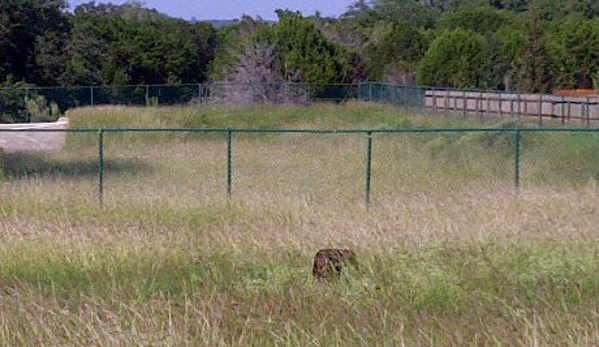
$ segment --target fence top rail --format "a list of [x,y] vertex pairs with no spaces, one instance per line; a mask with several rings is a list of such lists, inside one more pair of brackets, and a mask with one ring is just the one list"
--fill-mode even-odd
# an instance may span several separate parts
[[381,133],[433,133],[456,132],[599,132],[599,127],[592,127],[588,128],[584,127],[560,128],[547,127],[527,128],[510,127],[510,128],[497,127],[447,128],[385,128],[363,129],[300,129],[278,128],[201,128],[191,127],[189,128],[82,128],[60,129],[6,129],[0,128],[0,133],[5,132],[53,132],[76,133],[96,133],[100,132],[107,133],[130,132],[193,132],[216,133],[301,133],[324,134]]
[[100,89],[131,88],[160,87],[173,88],[192,87],[196,87],[206,85],[206,83],[187,83],[185,84],[178,84],[174,85],[164,84],[148,84],[128,85],[124,84],[120,85],[79,85],[57,86],[6,86],[0,87],[0,91],[8,91],[21,90],[25,91],[30,90],[56,90],[87,89]]
[[[344,86],[383,86],[407,88],[415,88],[430,91],[447,91],[470,92],[499,93],[506,93],[525,94],[527,93],[516,90],[484,89],[474,88],[465,88],[461,89],[453,87],[438,86],[411,84],[403,84],[378,81],[360,81],[353,83],[325,83],[303,82],[290,82],[278,81],[276,82],[259,82],[251,84],[284,84],[291,85]],[[0,90],[9,90],[20,89],[24,90],[39,89],[58,89],[81,88],[120,88],[125,87],[129,88],[146,87],[171,87],[176,88],[180,87],[199,86],[238,84],[238,82],[222,81],[206,81],[202,82],[193,82],[173,84],[158,83],[136,84],[120,84],[112,85],[108,84],[92,85],[77,84],[71,85],[61,85],[45,86],[35,85],[13,86],[1,86]],[[545,95],[557,95],[549,93],[534,93]],[[588,96],[597,97],[597,94],[588,94]]]

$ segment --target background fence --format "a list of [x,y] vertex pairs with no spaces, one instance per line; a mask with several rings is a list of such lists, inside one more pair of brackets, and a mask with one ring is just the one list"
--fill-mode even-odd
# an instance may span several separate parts
[[29,121],[52,116],[57,117],[59,112],[74,107],[102,105],[135,105],[140,106],[226,104],[244,105],[259,104],[308,104],[321,101],[338,102],[353,100],[387,103],[412,111],[447,112],[458,115],[484,117],[536,117],[540,126],[545,121],[551,119],[579,126],[599,126],[599,96],[560,96],[540,94],[528,94],[492,91],[463,90],[382,83],[337,84],[319,85],[300,83],[254,83],[250,84],[208,83],[203,84],[169,85],[106,86],[93,86],[9,88],[0,88],[0,121]]
[[0,136],[9,133],[24,137],[36,133],[47,135],[66,136],[65,149],[53,152],[0,152],[0,187],[3,199],[55,199],[59,200],[78,199],[79,203],[96,200],[118,204],[140,201],[182,205],[203,204],[217,200],[238,200],[269,203],[289,202],[306,204],[371,202],[402,198],[419,192],[446,191],[458,194],[469,187],[484,189],[542,185],[595,185],[599,176],[599,129],[585,128],[513,128],[349,130],[221,129],[180,128],[174,129],[0,129]]

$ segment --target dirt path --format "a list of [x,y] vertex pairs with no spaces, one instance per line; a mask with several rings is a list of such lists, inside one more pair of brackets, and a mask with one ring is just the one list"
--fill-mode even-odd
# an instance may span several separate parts
[[6,152],[29,151],[59,151],[64,147],[66,139],[66,132],[30,132],[26,131],[18,132],[3,132],[2,129],[13,129],[17,130],[26,129],[66,129],[68,126],[68,117],[61,117],[56,122],[50,123],[34,123],[12,124],[0,124],[0,148]]

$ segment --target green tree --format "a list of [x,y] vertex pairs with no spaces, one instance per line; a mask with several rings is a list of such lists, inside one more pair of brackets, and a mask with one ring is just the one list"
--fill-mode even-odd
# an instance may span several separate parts
[[204,81],[207,77],[208,64],[214,58],[215,30],[211,25],[203,22],[193,23],[169,17],[143,7],[140,3],[130,2],[123,5],[97,5],[93,2],[76,7],[73,22],[73,31],[68,47],[71,75],[67,78],[72,82],[87,84],[132,84],[195,83]]
[[439,11],[428,1],[423,2],[416,0],[378,0],[373,2],[373,10],[375,11],[379,18],[388,22],[393,22],[399,19],[408,21],[413,25],[417,27],[429,28],[433,26],[435,21],[439,14]]
[[276,56],[275,65],[278,73],[285,81],[294,82],[305,82],[321,84],[330,83],[348,83],[352,73],[347,52],[342,46],[331,42],[325,36],[316,26],[313,19],[303,17],[298,13],[278,10],[279,20],[272,28],[263,27],[257,34],[257,39],[265,41],[274,45]]
[[98,85],[104,83],[102,75],[102,69],[107,50],[107,43],[100,35],[96,26],[90,21],[84,21],[77,17],[74,21],[70,39],[67,44],[66,49],[66,54],[68,62],[66,65],[66,70],[59,82],[64,85]]
[[484,36],[487,41],[487,44],[484,52],[487,62],[487,68],[481,79],[479,87],[490,89],[500,89],[509,88],[505,79],[507,70],[509,66],[508,62],[502,54],[503,48],[503,44],[497,34],[498,30],[511,22],[515,15],[505,10],[500,10],[487,6],[469,6],[461,7],[458,11],[451,13],[446,13],[441,17],[437,23],[437,30],[452,30],[460,28],[470,30]]
[[[55,54],[59,54],[64,45],[64,41],[69,30],[68,18],[63,12],[67,5],[64,0],[1,0],[0,8],[0,81],[7,81],[11,75],[13,80],[29,82],[39,84],[51,84],[55,82],[54,76],[49,72],[60,65]],[[41,57],[36,59],[37,53],[41,53]]]
[[579,17],[571,16],[566,19],[555,24],[555,39],[560,48],[563,68],[557,77],[560,87],[571,88],[593,88],[593,75],[599,68],[599,18],[594,20],[582,19]]
[[213,81],[223,81],[236,71],[238,59],[246,50],[246,46],[253,45],[255,33],[258,26],[268,26],[269,24],[258,19],[255,19],[249,16],[243,16],[239,22],[218,28],[214,36],[215,46],[214,59],[210,61],[208,69],[208,78]]
[[598,15],[599,15],[599,2],[592,0],[530,0],[527,8],[535,8],[535,10],[539,12],[540,17],[547,21],[558,20],[562,20],[569,16],[574,16],[583,19],[590,19]]
[[556,78],[562,70],[560,66],[560,50],[551,37],[547,28],[547,23],[542,20],[537,10],[533,7],[530,11],[522,14],[508,25],[501,29],[499,35],[502,42],[503,55],[509,63],[510,67],[508,73],[511,77],[514,88],[524,92],[551,92],[556,84]]
[[507,11],[499,10],[486,6],[477,6],[475,7],[463,7],[455,12],[447,13],[443,14],[436,23],[436,28],[440,30],[451,30],[459,28],[471,30],[486,37],[493,36],[498,29],[507,23],[509,16]]
[[364,54],[369,73],[370,78],[376,80],[388,80],[405,84],[414,82],[417,64],[424,55],[427,48],[427,40],[425,35],[417,28],[408,22],[403,21],[399,22],[390,23],[377,34],[378,39],[371,41],[365,48]]
[[504,9],[509,11],[518,12],[523,12],[527,10],[528,8],[528,0],[490,0],[490,5],[495,8],[500,9]]
[[485,56],[485,51],[487,42],[484,37],[469,30],[457,29],[456,30],[446,31],[439,35],[431,44],[420,63],[418,74],[418,84],[425,85],[462,88],[471,88],[480,87],[482,82],[487,60]]

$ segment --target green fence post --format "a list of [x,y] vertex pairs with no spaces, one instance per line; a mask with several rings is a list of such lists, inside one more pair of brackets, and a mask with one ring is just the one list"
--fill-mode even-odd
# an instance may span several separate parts
[[366,206],[369,209],[371,198],[371,185],[372,163],[372,132],[368,130],[367,135],[367,151],[366,174],[365,196]]
[[587,96],[585,99],[586,118],[586,126],[590,128],[591,124],[590,109],[590,98]]
[[147,106],[150,106],[150,101],[149,103],[150,97],[150,87],[151,86],[147,85],[145,87],[145,93],[147,102]]
[[360,82],[358,82],[357,87],[357,95],[358,101],[362,101],[362,92],[361,94],[362,83]]
[[94,87],[92,86],[90,86],[90,106],[94,106]]
[[521,94],[519,90],[517,93],[517,118],[519,122],[522,116],[522,105]]
[[98,131],[98,197],[100,205],[103,205],[103,197],[104,189],[103,185],[104,177],[104,157],[103,148],[104,144],[103,138],[104,130],[100,128]]
[[405,107],[404,107],[406,114],[409,110],[408,99],[408,90],[406,85],[404,85],[402,86],[403,90],[403,102]]
[[202,101],[203,93],[203,88],[202,84],[198,84],[198,105],[201,105]]
[[538,104],[539,108],[538,111],[538,118],[539,124],[537,125],[542,126],[543,124],[543,116],[542,112],[543,108],[543,94],[539,94],[539,100]]
[[516,128],[514,135],[514,184],[516,189],[518,189],[520,184],[520,130]]
[[0,147],[0,181],[1,183],[4,179],[4,152],[2,147]]
[[227,131],[227,197],[230,202],[232,195],[232,130],[229,128]]

